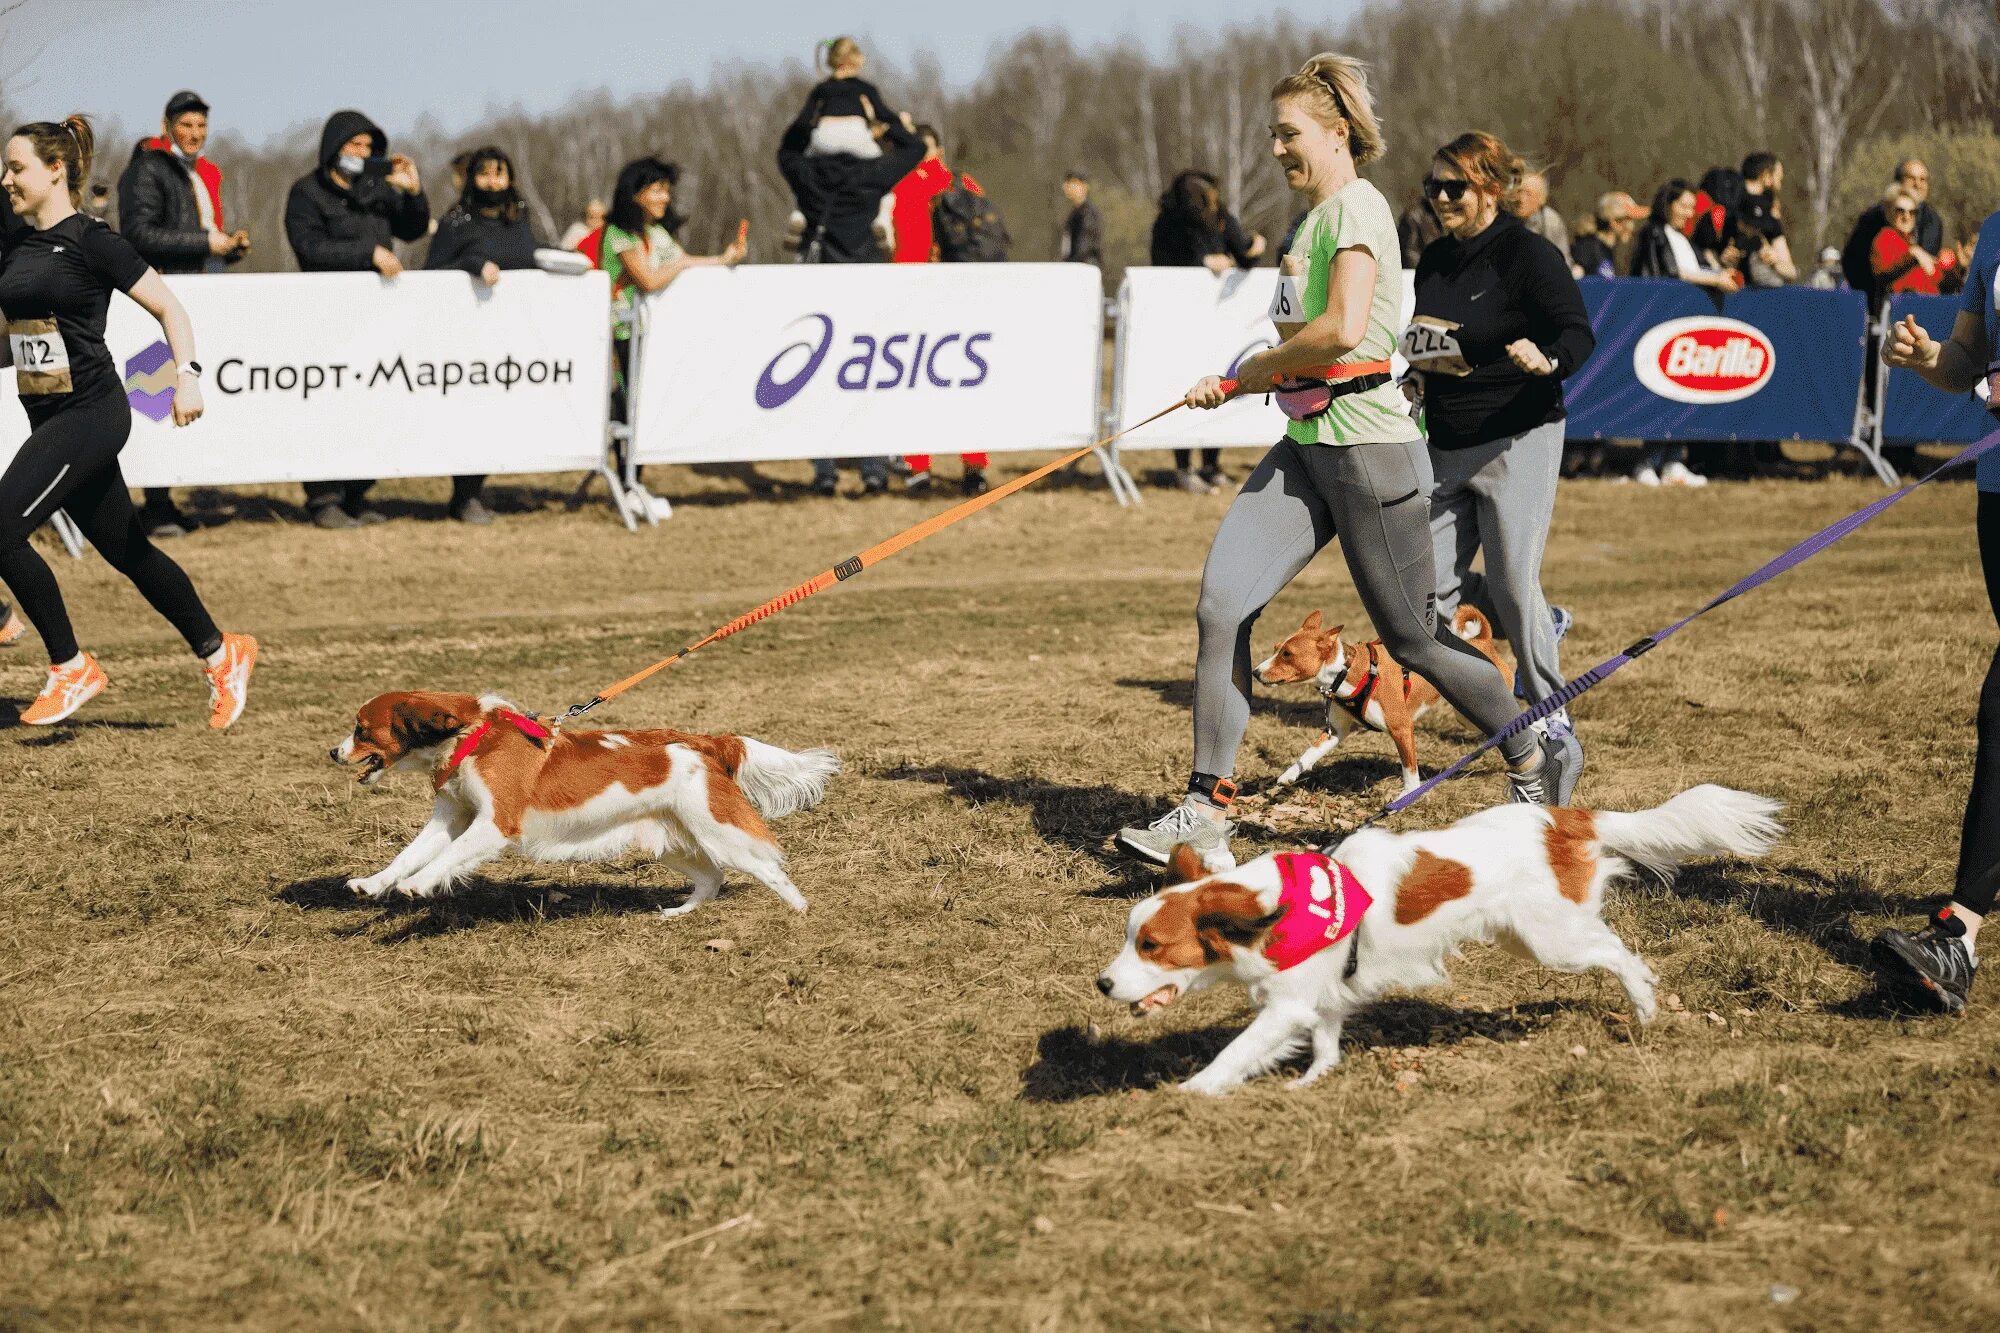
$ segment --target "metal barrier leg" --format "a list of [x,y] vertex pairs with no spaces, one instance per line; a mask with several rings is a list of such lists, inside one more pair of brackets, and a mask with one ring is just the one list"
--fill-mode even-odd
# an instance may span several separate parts
[[1111,493],[1122,508],[1142,503],[1142,497],[1136,484],[1121,462],[1118,446],[1115,444],[1095,451]]
[[81,560],[88,548],[88,543],[77,526],[65,510],[56,510],[51,517],[51,525],[57,533],[68,552],[73,559]]
[[[1888,332],[1888,305],[1885,301],[1867,324],[1864,345],[1864,375],[1857,389],[1855,425],[1847,444],[1861,453],[1879,479],[1891,490],[1902,485],[1901,477],[1884,457],[1883,423],[1889,370],[1879,356],[1881,342]],[[1869,391],[1871,384],[1874,391],[1871,406]]]
[[602,476],[606,483],[610,499],[615,511],[628,532],[637,532],[637,524],[626,501],[626,492],[615,469],[607,462],[594,473],[586,475],[579,491],[579,495],[588,488],[593,477]]

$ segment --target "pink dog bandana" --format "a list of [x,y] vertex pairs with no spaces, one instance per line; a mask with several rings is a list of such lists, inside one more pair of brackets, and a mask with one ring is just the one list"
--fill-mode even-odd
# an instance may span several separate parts
[[1280,907],[1284,912],[1272,929],[1264,954],[1282,972],[1353,933],[1373,899],[1345,866],[1317,852],[1279,854],[1276,859],[1281,879]]

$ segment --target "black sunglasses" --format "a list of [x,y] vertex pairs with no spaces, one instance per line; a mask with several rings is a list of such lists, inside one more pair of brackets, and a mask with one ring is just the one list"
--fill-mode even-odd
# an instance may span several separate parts
[[1471,188],[1471,183],[1463,179],[1442,179],[1426,176],[1421,185],[1426,198],[1436,198],[1448,203],[1455,203],[1464,198]]

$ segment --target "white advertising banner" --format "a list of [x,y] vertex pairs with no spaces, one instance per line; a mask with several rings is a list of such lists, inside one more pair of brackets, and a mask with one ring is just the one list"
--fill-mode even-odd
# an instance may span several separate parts
[[[1128,268],[1121,291],[1116,428],[1127,428],[1175,400],[1205,375],[1229,376],[1251,354],[1274,345],[1277,333],[1267,314],[1277,287],[1278,270],[1272,266],[1218,275],[1197,267]],[[1180,411],[1119,442],[1121,450],[1269,445],[1283,434],[1287,422],[1269,395],[1241,398],[1212,411]],[[1403,308],[1396,334],[1407,324],[1414,304],[1412,275],[1405,271]],[[1400,356],[1394,358],[1398,374],[1404,368]]]
[[[171,425],[174,367],[158,324],[130,299],[113,297],[106,340],[133,408],[133,430],[120,462],[133,486],[253,484],[288,481],[588,470],[601,466],[609,411],[609,284],[601,271],[572,277],[517,270],[491,288],[459,272],[409,272],[390,282],[371,274],[197,275],[167,279],[189,313],[203,370],[204,417],[184,430]],[[9,370],[0,375],[0,464],[10,458],[29,429]]]
[[1063,263],[748,266],[689,270],[650,301],[638,380],[637,461],[705,462],[1074,448],[1095,438],[1103,323],[1100,279],[1094,266]]

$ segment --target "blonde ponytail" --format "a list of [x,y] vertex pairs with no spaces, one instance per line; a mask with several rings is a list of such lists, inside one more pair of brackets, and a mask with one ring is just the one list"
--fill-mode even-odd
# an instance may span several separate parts
[[1322,125],[1331,128],[1341,120],[1347,123],[1349,148],[1357,167],[1382,156],[1386,145],[1372,102],[1365,61],[1330,51],[1313,55],[1297,73],[1280,80],[1271,90],[1271,100],[1300,99]]

